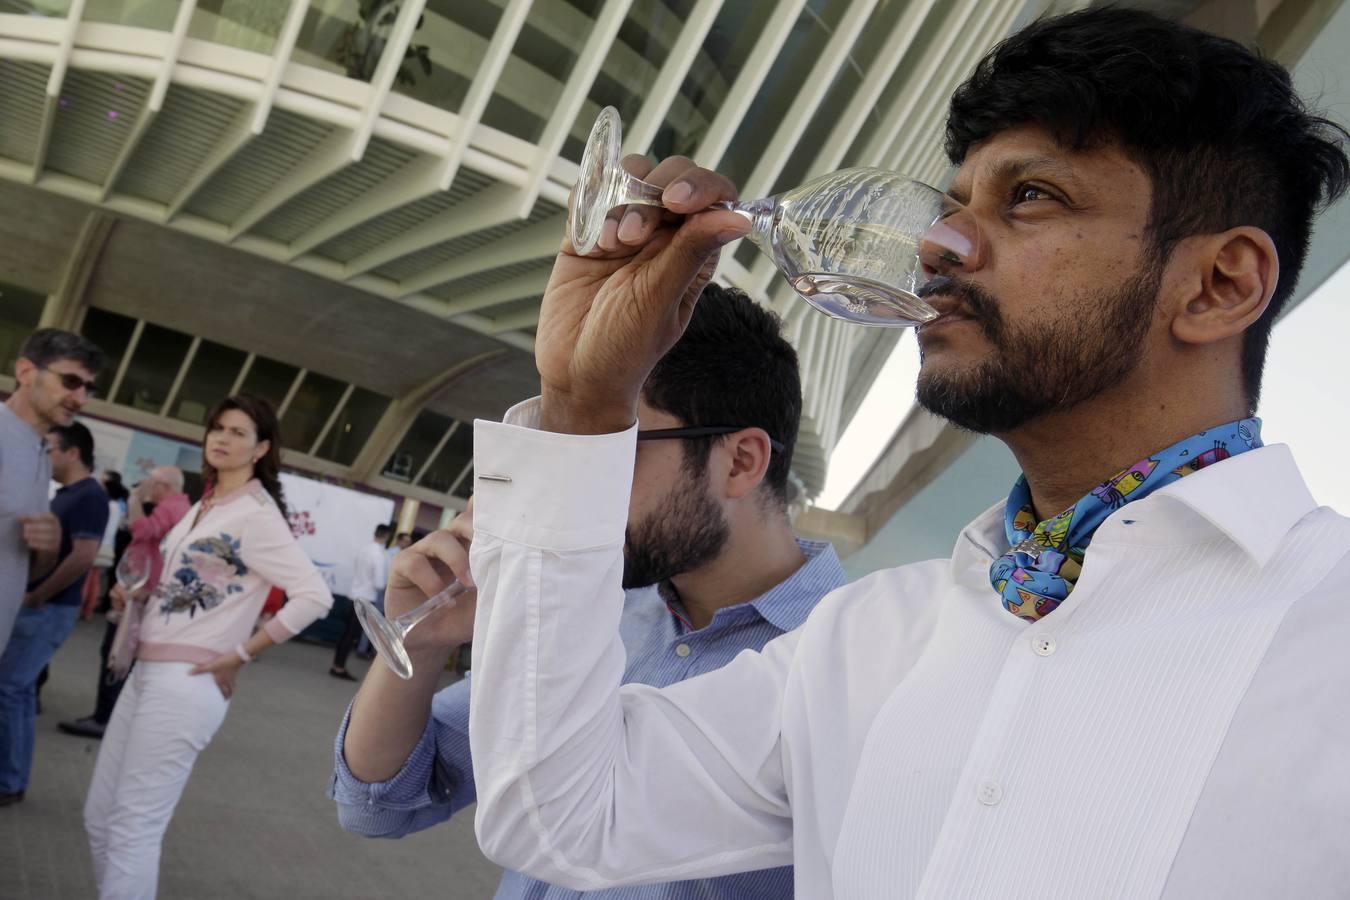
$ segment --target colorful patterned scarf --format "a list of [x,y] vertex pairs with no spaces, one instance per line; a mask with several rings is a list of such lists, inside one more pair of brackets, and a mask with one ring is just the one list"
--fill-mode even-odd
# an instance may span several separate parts
[[1262,446],[1259,419],[1249,418],[1196,434],[1122,471],[1106,481],[1072,507],[1043,522],[1037,523],[1032,507],[1029,487],[1024,477],[1018,479],[1007,501],[1005,527],[1012,550],[992,563],[989,576],[1007,611],[1033,622],[1055,610],[1072,590],[1080,573],[1086,550],[1097,527],[1115,510],[1189,474],[1244,451]]

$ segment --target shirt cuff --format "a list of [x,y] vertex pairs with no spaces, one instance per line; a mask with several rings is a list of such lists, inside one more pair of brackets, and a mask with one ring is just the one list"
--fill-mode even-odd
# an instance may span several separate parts
[[448,801],[453,786],[445,785],[438,788],[447,796],[433,797],[433,772],[436,755],[434,728],[435,718],[430,717],[417,744],[410,753],[401,770],[389,780],[375,783],[364,782],[353,774],[346,764],[343,749],[351,713],[350,704],[336,736],[334,751],[334,772],[329,796],[340,804],[359,804],[392,809],[413,810]]
[[573,551],[622,544],[627,520],[636,447],[636,423],[623,432],[598,435],[564,434],[537,430],[539,398],[535,398],[511,408],[502,423],[478,420],[474,427],[475,529],[511,542],[559,551]]

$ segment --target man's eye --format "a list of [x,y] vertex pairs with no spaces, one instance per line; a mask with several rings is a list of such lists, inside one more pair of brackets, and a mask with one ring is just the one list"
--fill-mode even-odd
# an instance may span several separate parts
[[1014,204],[1033,202],[1040,200],[1052,200],[1056,198],[1048,191],[1034,184],[1024,184],[1017,187],[1014,193]]

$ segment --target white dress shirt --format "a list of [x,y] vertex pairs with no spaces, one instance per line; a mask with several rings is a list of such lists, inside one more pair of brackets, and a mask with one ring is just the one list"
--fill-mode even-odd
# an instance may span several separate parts
[[[478,793],[477,832],[486,853],[498,863],[574,888],[681,879],[794,863],[798,898],[1334,898],[1350,896],[1350,522],[1314,503],[1285,445],[1253,450],[1195,473],[1115,512],[1096,532],[1075,590],[1053,614],[1032,624],[1008,614],[989,584],[989,562],[1007,549],[1001,503],[963,530],[950,558],[875,573],[826,597],[803,627],[717,671],[662,689],[620,684],[625,658],[617,627],[624,597],[619,582],[636,432],[596,436],[551,434],[516,425],[480,422],[475,427],[476,516],[471,563],[479,587],[470,732]],[[536,407],[522,404],[507,420],[531,422]]]
[[387,584],[389,559],[384,546],[377,542],[372,542],[365,545],[355,558],[350,592],[351,598],[374,602],[377,598],[379,592],[384,590]]

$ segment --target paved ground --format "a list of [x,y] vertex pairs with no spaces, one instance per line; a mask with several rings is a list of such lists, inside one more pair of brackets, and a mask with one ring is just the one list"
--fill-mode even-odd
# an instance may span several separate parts
[[[159,895],[162,900],[194,900],[396,898],[491,898],[499,871],[479,854],[473,835],[471,810],[432,830],[397,841],[368,840],[341,831],[327,793],[334,731],[357,686],[327,676],[332,648],[289,642],[244,672],[227,718],[210,747],[200,757],[164,842]],[[0,896],[8,900],[77,900],[94,897],[92,871],[80,815],[97,752],[97,742],[59,733],[55,722],[91,712],[102,623],[81,622],[54,662],[43,695],[32,780],[24,803],[0,810]],[[367,664],[353,659],[352,672],[362,674]]]

